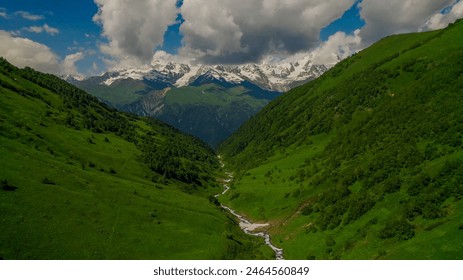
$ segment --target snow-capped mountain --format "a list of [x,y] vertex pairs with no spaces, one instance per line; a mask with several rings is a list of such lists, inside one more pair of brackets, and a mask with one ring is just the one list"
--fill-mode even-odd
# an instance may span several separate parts
[[76,82],[80,82],[85,80],[86,79],[83,75],[77,74],[68,74],[61,76],[62,79],[71,83]]
[[109,86],[118,81],[128,79],[149,81],[177,87],[182,87],[201,83],[210,82],[214,80],[224,83],[237,84],[248,82],[258,86],[265,90],[283,92],[303,83],[316,78],[323,74],[328,68],[324,65],[319,65],[311,63],[311,57],[309,56],[298,62],[289,62],[278,64],[262,63],[258,64],[230,65],[190,65],[186,64],[161,61],[155,61],[149,66],[121,70],[109,72],[99,77],[100,84]]

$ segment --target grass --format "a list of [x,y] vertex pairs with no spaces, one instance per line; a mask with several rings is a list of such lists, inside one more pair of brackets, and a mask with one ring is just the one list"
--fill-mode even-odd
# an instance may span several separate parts
[[121,83],[117,82],[109,86],[104,85],[100,85],[86,84],[78,81],[78,86],[95,96],[102,99],[116,107],[128,104],[134,102],[139,99],[150,91],[142,81],[131,80]]
[[222,199],[225,204],[246,213],[251,219],[268,222],[273,220],[278,221],[284,220],[293,214],[294,210],[301,206],[301,197],[306,197],[317,192],[317,188],[309,189],[306,185],[294,178],[298,168],[311,158],[322,152],[329,140],[328,135],[320,135],[312,138],[312,144],[302,147],[296,147],[278,153],[265,163],[254,169],[249,170],[244,174],[238,175],[236,182],[232,184],[230,191]]

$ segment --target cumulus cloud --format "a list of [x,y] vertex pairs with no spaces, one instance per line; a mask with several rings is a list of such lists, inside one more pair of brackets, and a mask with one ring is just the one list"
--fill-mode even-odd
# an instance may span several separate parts
[[362,39],[359,34],[360,34],[360,30],[356,30],[352,35],[348,35],[343,32],[338,32],[331,36],[330,36],[328,40],[322,44],[312,52],[313,59],[312,61],[317,64],[322,64],[326,65],[331,66],[335,64],[340,60],[344,59],[355,53],[359,51],[363,48],[363,44]]
[[33,21],[36,21],[44,19],[44,16],[40,15],[38,15],[32,14],[26,11],[18,11],[14,13],[16,14],[14,15],[18,15],[25,19]]
[[192,58],[179,55],[173,55],[161,50],[155,52],[152,59],[151,64],[155,64],[160,61],[168,61],[178,63],[191,64],[195,64],[195,62]]
[[361,17],[365,20],[366,24],[361,31],[360,35],[366,43],[371,43],[387,35],[410,32],[417,32],[429,18],[454,2],[454,0],[442,0],[438,1],[432,0],[391,0],[387,1],[379,0],[364,0],[359,4]]
[[426,23],[424,27],[424,29],[432,30],[444,28],[449,24],[460,18],[463,18],[463,1],[460,1],[454,5],[448,13],[438,13],[432,16]]
[[8,32],[0,30],[0,40],[3,44],[0,44],[0,56],[5,58],[11,63],[19,67],[24,67],[28,66],[40,71],[59,75],[66,74],[79,74],[74,64],[85,57],[83,53],[79,53],[68,55],[62,62],[60,59],[51,49],[44,45],[26,38],[14,37]]
[[78,52],[73,54],[67,55],[63,61],[62,65],[63,69],[63,72],[67,74],[77,75],[81,75],[80,74],[77,69],[75,63],[85,58],[85,54],[82,52]]
[[[181,10],[186,21],[181,29],[185,37],[183,51],[203,58],[206,63],[218,63],[254,61],[274,56],[268,54],[280,52],[285,55],[290,55],[288,59],[293,60],[298,57],[310,55],[315,63],[332,65],[369,45],[382,37],[394,34],[419,31],[427,19],[432,25],[443,27],[463,14],[463,0],[453,6],[448,14],[441,14],[441,10],[453,4],[455,0],[434,1],[430,0],[364,0],[359,2],[360,14],[366,25],[352,34],[341,32],[334,33],[326,42],[319,42],[318,37],[321,29],[343,14],[356,1],[340,3],[332,1],[313,1],[309,4],[299,1],[258,0],[254,1],[208,1],[208,8],[200,9],[207,0],[191,0],[185,2]],[[217,18],[226,20],[218,22]]]
[[[356,52],[385,36],[395,34],[443,27],[463,14],[463,1],[449,0],[361,0],[310,0],[186,0],[179,6],[180,0],[139,0],[135,2],[128,0],[94,0],[99,10],[93,20],[101,25],[106,42],[100,44],[100,51],[107,56],[103,59],[109,68],[124,68],[137,66],[159,60],[163,60],[209,64],[238,64],[250,62],[258,62],[264,59],[271,58],[299,57],[303,54],[312,54],[316,63],[331,64]],[[365,26],[351,34],[340,32],[334,34],[325,42],[320,41],[320,30],[342,16],[353,4],[361,8],[360,15],[365,22]],[[183,36],[182,45],[178,55],[171,55],[161,51],[153,51],[158,47],[163,45],[163,38],[168,26],[174,24],[178,13],[182,14],[184,21],[179,30]],[[441,13],[445,7],[452,7],[449,13]]]
[[301,0],[256,0],[252,1],[246,0],[186,0],[181,8],[181,12],[185,20],[180,29],[184,37],[183,41],[184,46],[181,50],[182,54],[198,57],[206,63],[235,63],[259,61],[264,55],[282,53],[291,54],[314,47],[319,43],[319,34],[321,29],[339,17],[350,7],[354,4],[355,0],[338,1],[334,0],[315,0],[311,1]]
[[59,30],[56,28],[51,27],[46,24],[45,23],[42,27],[45,32],[53,36],[59,33]]
[[[99,9],[98,13],[94,16],[94,21],[101,24],[103,31],[103,35],[109,40],[109,44],[102,44],[100,48],[102,52],[116,59],[117,63],[126,65],[144,63],[149,63],[153,55],[153,49],[163,44],[164,34],[170,24],[175,23],[177,13],[176,0],[139,0],[135,2],[128,0],[94,0]],[[108,63],[115,62],[112,60],[108,60]]]
[[59,34],[59,29],[51,27],[47,24],[42,25],[44,26],[32,26],[24,28],[23,29],[23,30],[34,33],[42,33],[44,32],[52,36]]
[[23,67],[28,66],[47,73],[60,73],[61,69],[58,56],[51,51],[48,47],[44,45],[25,38],[13,37],[10,33],[0,30],[0,40],[3,44],[0,44],[0,55],[18,67]]

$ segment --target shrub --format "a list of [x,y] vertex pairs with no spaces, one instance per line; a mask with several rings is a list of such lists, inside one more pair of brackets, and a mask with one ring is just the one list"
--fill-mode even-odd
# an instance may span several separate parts
[[312,207],[310,206],[305,206],[302,210],[302,212],[301,210],[302,215],[306,216],[311,214],[313,211]]
[[2,179],[0,183],[2,190],[7,191],[16,191],[17,189],[17,187],[10,185],[6,179]]
[[220,202],[218,200],[215,196],[209,196],[209,201],[213,204],[217,206],[220,206]]
[[55,182],[54,182],[47,177],[46,177],[44,178],[43,178],[41,182],[44,184],[53,185],[55,185]]
[[333,237],[334,236],[328,235],[325,240],[325,243],[327,247],[332,247],[336,245],[336,242]]
[[389,222],[380,230],[379,235],[381,239],[397,238],[400,240],[408,240],[412,238],[415,234],[414,227],[404,218],[401,219],[393,220]]

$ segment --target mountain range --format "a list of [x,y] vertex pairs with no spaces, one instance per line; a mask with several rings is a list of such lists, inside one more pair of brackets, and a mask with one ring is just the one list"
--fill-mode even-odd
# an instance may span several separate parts
[[299,61],[293,62],[251,64],[237,65],[198,65],[158,60],[153,61],[150,65],[138,68],[131,68],[118,70],[107,72],[101,75],[87,78],[69,75],[64,78],[70,82],[80,82],[87,81],[110,86],[123,80],[131,79],[134,80],[145,80],[151,83],[154,89],[163,89],[167,87],[181,87],[193,85],[199,85],[211,82],[216,82],[227,83],[233,85],[237,85],[248,82],[268,91],[284,92],[294,87],[305,83],[318,77],[327,70],[327,66],[319,64],[312,63],[313,55],[308,55]]
[[[262,63],[233,66],[229,65],[197,65],[159,61],[154,61],[151,65],[140,68],[134,68],[108,72],[102,75],[86,78],[70,76],[64,77],[67,81],[85,90],[118,109],[139,115],[154,117],[164,121],[185,132],[200,138],[214,148],[232,133],[243,123],[265,106],[268,102],[278,96],[283,92],[318,77],[327,70],[327,66],[313,64],[310,55],[297,62],[288,62],[277,64]],[[201,110],[205,114],[198,114]]]

